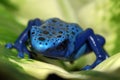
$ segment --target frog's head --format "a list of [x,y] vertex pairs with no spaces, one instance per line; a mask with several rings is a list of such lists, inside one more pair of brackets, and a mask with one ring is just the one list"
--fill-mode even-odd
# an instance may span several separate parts
[[[41,53],[46,56],[51,57],[58,58],[56,57],[61,57],[65,55],[66,51],[68,51],[67,47],[68,48],[69,41],[68,37],[66,33],[66,29],[68,28],[59,26],[59,24],[58,23],[60,23],[60,25],[65,25],[62,21],[61,23],[58,19],[59,22],[57,23],[55,20],[53,22],[55,23],[53,23],[49,21],[51,20],[47,21],[40,26],[33,26],[31,30],[31,36],[30,41],[31,39],[31,44],[33,48],[37,53]],[[58,24],[55,24],[56,23]]]
[[66,54],[68,50],[69,40],[68,39],[60,40],[60,37],[58,41],[56,38],[56,41],[52,42],[52,45],[50,41],[50,45],[48,42],[48,46],[50,46],[45,50],[47,51],[43,52],[45,56],[55,58],[60,58],[60,59],[65,57]]
[[44,31],[46,32],[42,32],[46,34],[41,34],[40,36],[35,39],[36,40],[38,41],[33,41],[32,47],[33,45],[34,49],[35,51],[36,49],[37,53],[41,53],[49,57],[54,57],[55,55],[55,57],[59,56],[57,57],[64,56],[66,52],[68,47],[69,41],[65,35],[61,35],[57,33],[55,34],[54,34],[51,32]]

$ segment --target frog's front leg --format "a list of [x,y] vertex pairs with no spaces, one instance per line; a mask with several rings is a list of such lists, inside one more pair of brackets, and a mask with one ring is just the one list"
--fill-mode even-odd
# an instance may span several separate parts
[[9,49],[15,48],[16,50],[17,48],[18,53],[18,57],[23,58],[24,57],[24,53],[27,53],[29,56],[30,58],[30,52],[27,48],[27,45],[25,45],[27,41],[29,38],[30,33],[29,32],[33,25],[34,26],[40,26],[41,25],[41,21],[38,19],[34,19],[36,20],[32,20],[28,22],[28,24],[27,28],[23,31],[15,42],[14,44],[10,43],[6,44],[6,46],[5,47]]
[[90,47],[92,50],[92,52],[93,50],[96,56],[96,60],[92,65],[88,65],[81,70],[88,70],[93,68],[101,62],[107,58],[108,58],[108,55],[103,48],[103,47],[99,41],[98,41],[97,37],[94,33],[92,29],[87,29],[87,30],[82,32],[77,38],[77,40],[79,47],[83,45],[86,41],[88,41],[88,45],[90,45]]

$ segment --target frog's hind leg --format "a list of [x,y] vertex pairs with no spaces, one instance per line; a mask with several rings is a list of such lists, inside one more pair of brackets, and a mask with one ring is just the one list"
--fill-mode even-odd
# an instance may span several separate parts
[[84,31],[78,36],[76,41],[80,44],[78,44],[79,48],[81,46],[87,41],[89,46],[91,47],[92,51],[94,51],[96,56],[96,61],[91,65],[89,65],[83,68],[82,70],[88,70],[93,68],[101,62],[107,58],[108,58],[108,54],[106,52],[103,48],[103,44],[102,46],[101,44],[98,40],[96,35],[94,33],[92,29],[86,29],[88,30]]
[[34,26],[40,26],[41,25],[41,21],[38,19],[34,19],[36,20],[32,20],[28,22],[28,24],[27,28],[23,31],[15,42],[14,44],[10,43],[6,44],[5,47],[9,49],[15,48],[18,52],[18,57],[23,58],[24,57],[24,53],[27,53],[29,56],[30,58],[30,52],[27,48],[27,45],[25,45],[29,38],[29,34],[30,36],[29,32],[33,25]]

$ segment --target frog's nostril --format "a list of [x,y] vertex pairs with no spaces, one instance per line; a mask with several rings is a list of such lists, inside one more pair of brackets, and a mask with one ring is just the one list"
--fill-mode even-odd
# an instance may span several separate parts
[[38,40],[43,41],[45,41],[45,38],[43,37],[39,37]]

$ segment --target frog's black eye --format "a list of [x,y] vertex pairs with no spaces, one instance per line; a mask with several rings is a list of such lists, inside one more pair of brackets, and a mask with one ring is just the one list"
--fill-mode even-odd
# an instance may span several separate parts
[[43,37],[39,37],[38,40],[43,41],[45,41],[45,38]]
[[59,50],[64,50],[68,45],[68,40],[66,40],[59,45],[58,46],[56,49]]

